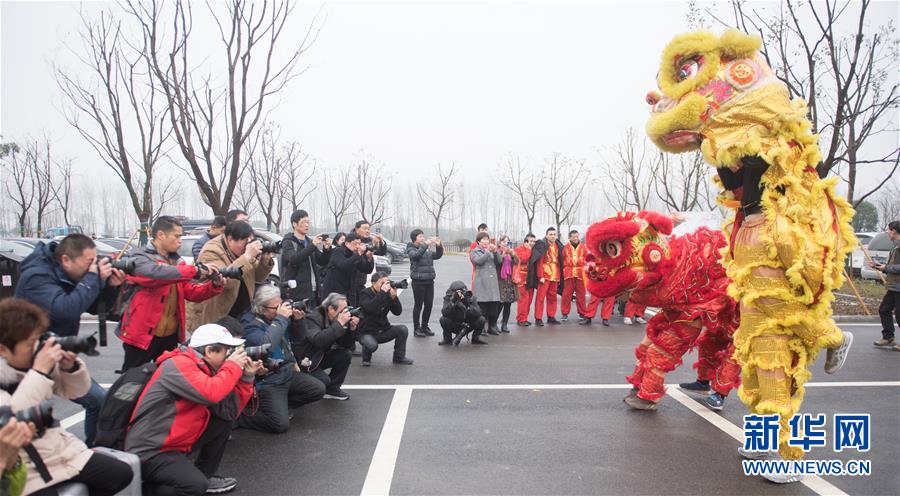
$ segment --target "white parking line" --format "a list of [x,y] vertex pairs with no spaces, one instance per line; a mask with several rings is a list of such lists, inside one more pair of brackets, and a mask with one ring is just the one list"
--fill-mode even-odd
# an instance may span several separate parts
[[389,495],[397,458],[411,398],[412,387],[400,387],[396,389],[378,442],[360,495]]

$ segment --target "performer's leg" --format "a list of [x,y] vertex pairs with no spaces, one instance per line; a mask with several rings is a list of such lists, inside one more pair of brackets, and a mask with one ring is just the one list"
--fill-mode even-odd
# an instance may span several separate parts
[[553,317],[555,318],[557,311],[557,296],[558,286],[559,282],[548,282],[547,299],[547,314],[548,318]]
[[539,283],[537,290],[535,305],[534,314],[535,319],[539,320],[543,318],[545,303],[548,297],[548,293],[550,282],[551,281],[547,281],[543,283]]
[[563,289],[561,307],[561,311],[563,317],[568,316],[571,309],[572,296],[575,290],[575,285],[576,279],[566,279],[563,283]]
[[610,297],[605,299],[604,299],[602,308],[601,309],[601,318],[604,320],[609,320],[611,317],[614,310],[616,300],[615,297]]
[[[646,333],[652,342],[647,350],[643,363],[645,370],[637,397],[642,399],[657,402],[666,393],[663,384],[666,373],[670,372],[682,363],[681,357],[693,346],[701,330],[699,321],[688,322],[676,321],[665,322],[669,319],[658,319],[654,331]],[[655,316],[650,322],[656,320]]]
[[575,283],[575,288],[576,308],[579,314],[583,316],[587,314],[586,295],[585,288],[583,280],[579,278],[574,279]]
[[527,289],[524,284],[518,287],[519,297],[517,301],[517,322],[527,322],[529,314],[534,291],[533,289]]
[[584,314],[585,317],[592,319],[596,316],[598,309],[600,305],[601,299],[593,295],[591,295],[586,307]]

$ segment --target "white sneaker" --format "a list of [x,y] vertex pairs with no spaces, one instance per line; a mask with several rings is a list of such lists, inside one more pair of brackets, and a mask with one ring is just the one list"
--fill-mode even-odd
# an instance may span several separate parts
[[843,343],[838,347],[833,349],[829,348],[827,351],[826,359],[824,368],[826,373],[833,374],[842,368],[846,361],[847,355],[853,341],[853,334],[843,330]]
[[646,324],[647,322],[644,318],[640,317],[636,317],[634,320],[636,323],[641,324]]
[[632,319],[628,317],[626,317],[623,319],[623,323],[626,325],[632,325]]

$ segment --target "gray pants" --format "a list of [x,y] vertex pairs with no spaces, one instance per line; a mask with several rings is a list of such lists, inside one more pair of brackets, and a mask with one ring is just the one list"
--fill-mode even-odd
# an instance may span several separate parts
[[279,385],[263,385],[258,391],[258,406],[252,400],[245,408],[238,420],[238,426],[263,432],[278,433],[286,432],[290,425],[289,410],[320,400],[325,395],[325,384],[310,375],[294,371],[290,381]]

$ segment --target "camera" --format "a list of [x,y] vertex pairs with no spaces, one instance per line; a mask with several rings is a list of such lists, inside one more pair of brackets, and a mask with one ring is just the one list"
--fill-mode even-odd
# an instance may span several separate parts
[[87,337],[73,336],[61,337],[49,330],[40,336],[40,347],[51,337],[56,338],[56,343],[59,344],[64,351],[84,354],[88,356],[98,356],[99,352],[96,349],[98,342],[93,334]]
[[271,347],[271,344],[267,343],[257,346],[245,347],[244,351],[248,357],[252,360],[256,361],[261,360],[267,360],[269,351]]
[[405,279],[398,281],[390,281],[390,284],[391,288],[398,289],[407,289],[408,285],[408,281]]
[[468,290],[465,291],[461,290],[457,290],[453,296],[453,301],[465,301],[470,300],[473,296],[472,291]]
[[33,423],[36,429],[36,436],[41,437],[47,428],[54,427],[56,423],[53,413],[53,407],[51,401],[43,401],[39,404],[19,411],[14,413],[9,405],[0,407],[0,427],[5,426],[13,416],[20,422],[29,422]]
[[104,260],[108,260],[113,269],[119,270],[129,275],[133,275],[135,268],[135,261],[129,257],[124,257],[117,259],[111,256],[106,255],[98,258],[98,264]]
[[263,242],[262,244],[261,253],[280,253],[282,248],[283,240],[272,242]]
[[328,240],[330,236],[326,233],[322,233],[321,235],[320,233],[320,239],[323,241]]
[[243,272],[242,267],[225,267],[220,269],[219,268],[219,272],[224,278],[231,279],[241,279],[243,276]]
[[278,370],[283,364],[284,360],[280,359],[267,358],[264,362],[264,366],[269,372],[273,372]]
[[351,317],[361,317],[363,312],[362,308],[360,307],[347,307],[346,309],[349,313]]
[[309,298],[296,301],[287,300],[286,302],[291,304],[292,309],[297,310],[304,312],[308,312],[309,304]]

